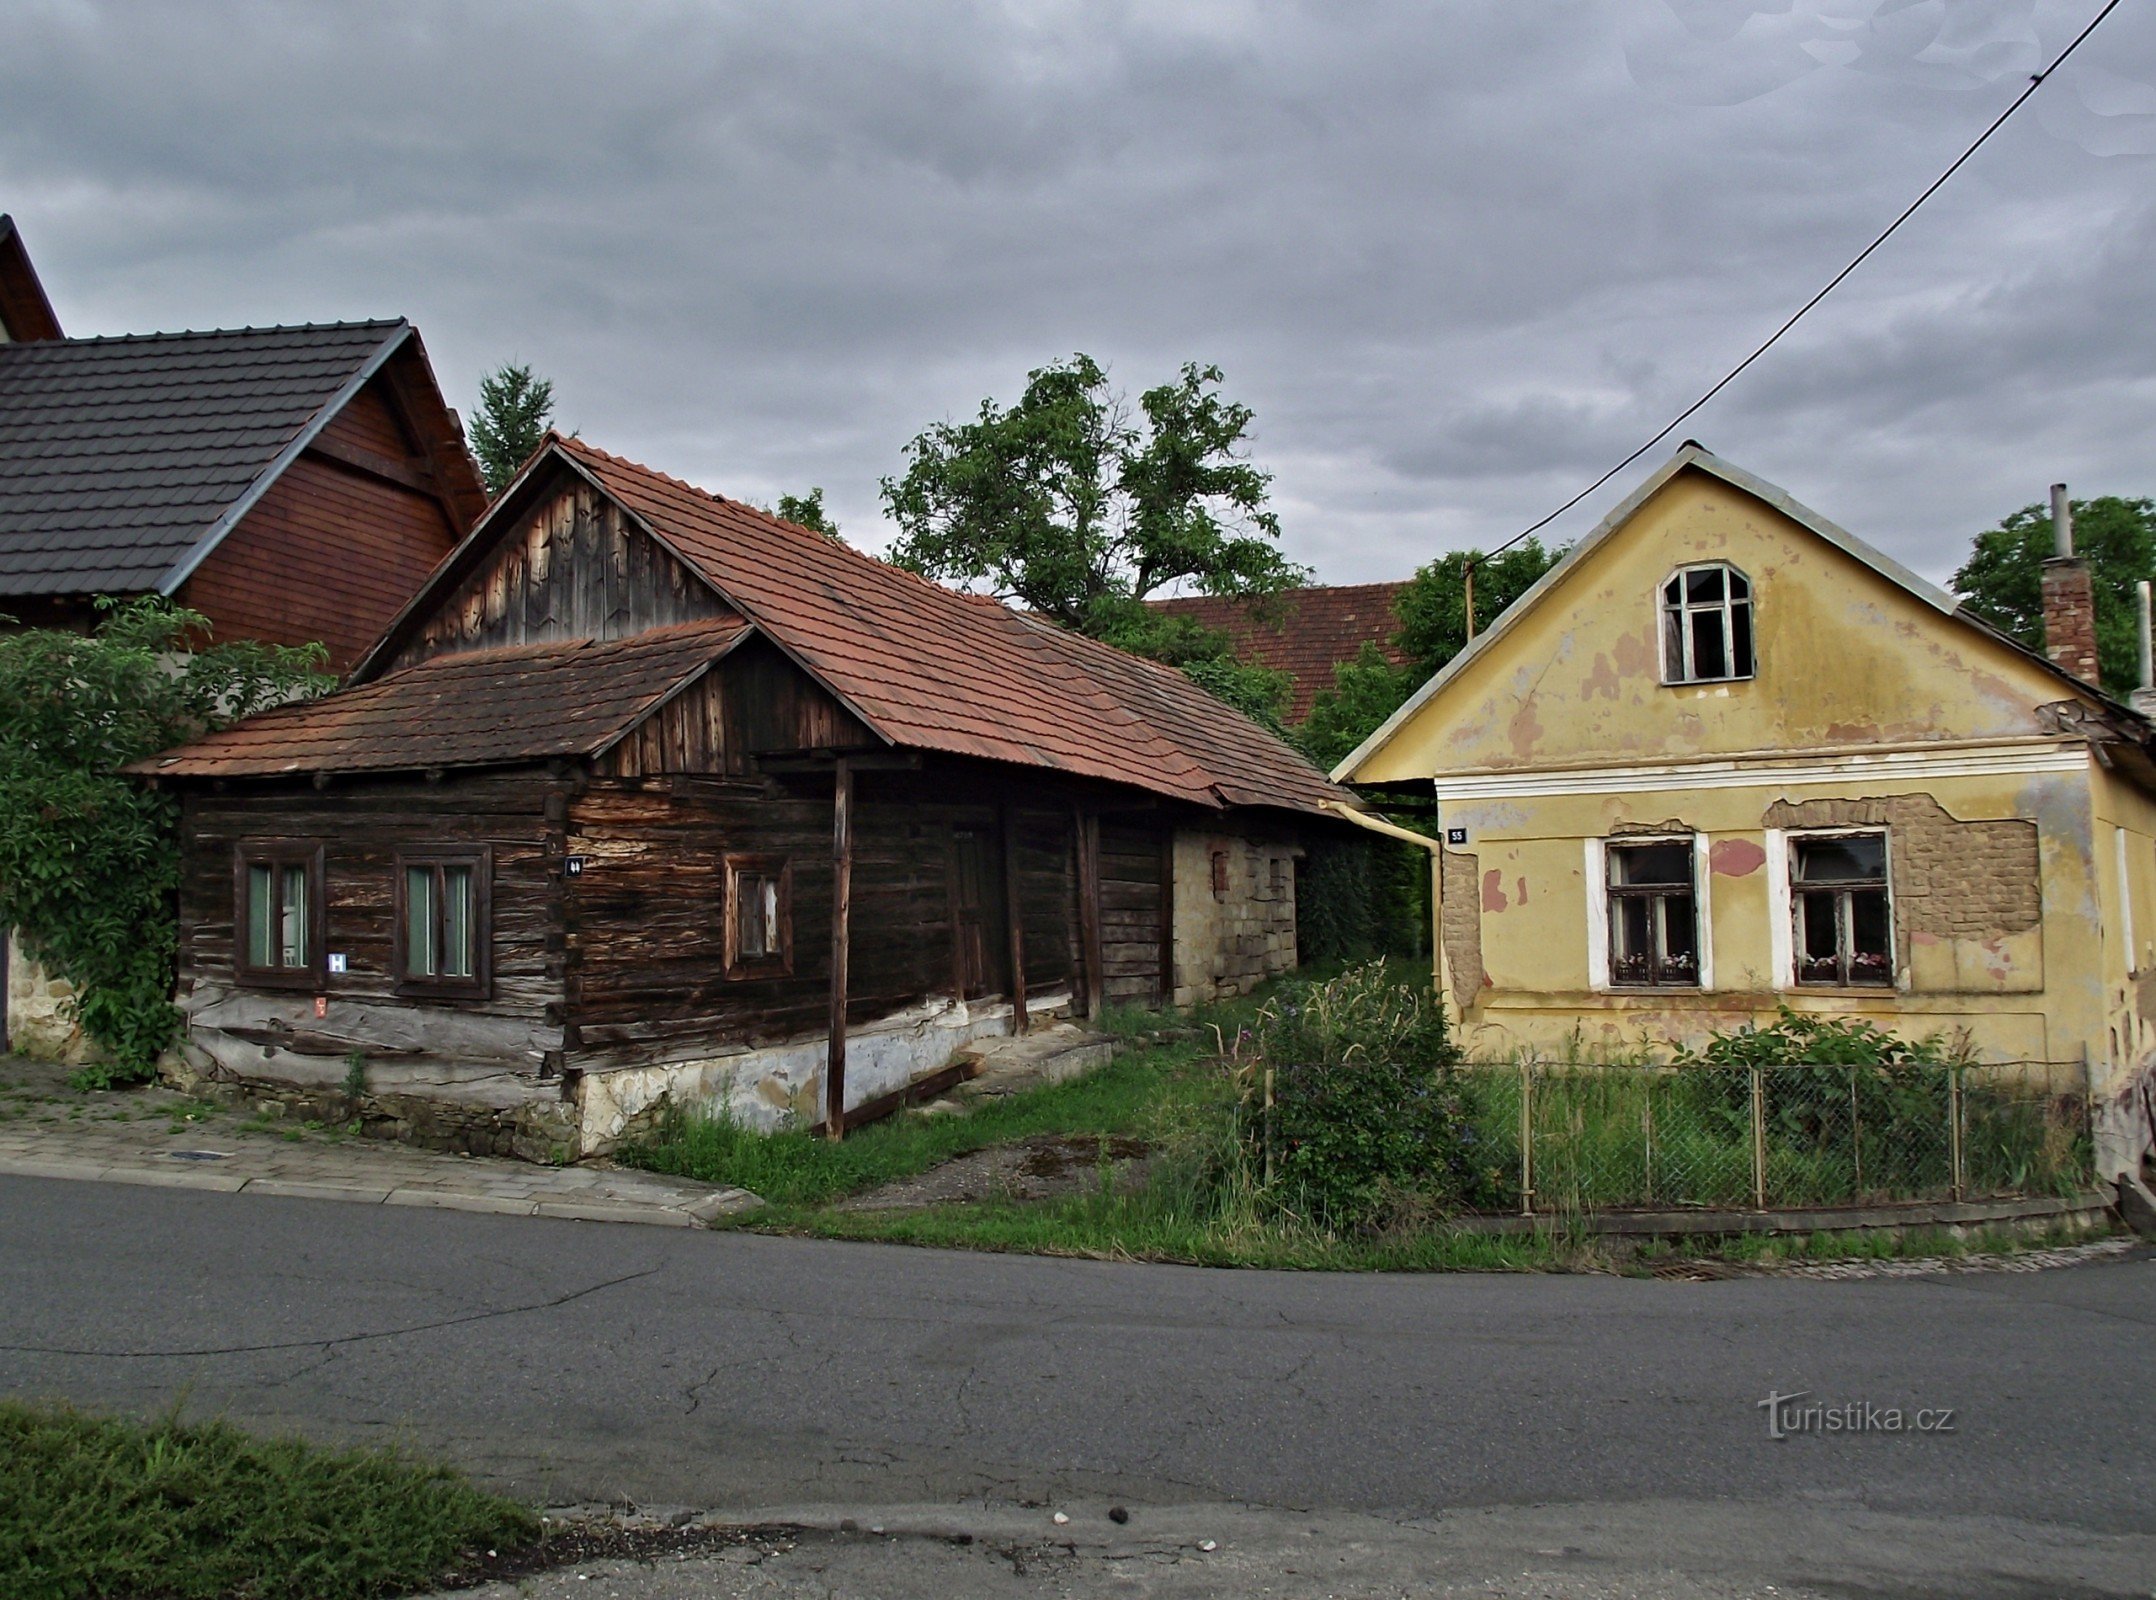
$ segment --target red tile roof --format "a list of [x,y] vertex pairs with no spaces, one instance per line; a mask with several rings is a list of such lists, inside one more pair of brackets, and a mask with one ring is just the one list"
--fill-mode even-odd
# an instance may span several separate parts
[[843,544],[569,438],[555,446],[840,696],[874,730],[897,745],[1066,771],[1209,805],[1256,805],[1315,811],[1325,802],[1351,799],[1291,747],[1167,667],[1097,644],[984,597],[947,589],[852,550]]
[[1204,627],[1229,635],[1242,659],[1286,673],[1292,681],[1286,721],[1301,722],[1308,714],[1318,692],[1334,687],[1334,666],[1356,659],[1364,642],[1375,643],[1392,664],[1405,665],[1407,657],[1392,641],[1401,624],[1393,608],[1405,582],[1312,587],[1290,590],[1261,603],[1207,595],[1150,602],[1167,615],[1191,618]]
[[157,776],[228,777],[466,767],[597,754],[748,633],[748,623],[731,618],[665,627],[613,642],[579,640],[447,654],[317,700],[275,708],[129,769]]

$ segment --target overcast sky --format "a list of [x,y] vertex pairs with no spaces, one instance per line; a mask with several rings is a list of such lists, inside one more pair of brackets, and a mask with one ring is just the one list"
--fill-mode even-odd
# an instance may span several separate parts
[[[750,500],[820,484],[849,538],[884,543],[877,485],[922,426],[1017,394],[1029,367],[1084,349],[1136,391],[1192,359],[1223,366],[1230,395],[1251,405],[1290,553],[1330,583],[1397,578],[1446,550],[1505,539],[1627,452],[1750,348],[1931,180],[2098,9],[2101,0],[1423,0],[1419,3],[847,3],[191,5],[12,0],[0,36],[0,186],[71,334],[402,315],[418,323],[452,403],[469,412],[480,373],[514,356],[556,382],[560,421],[601,446]],[[2156,0],[2130,0],[1890,245],[1685,431],[1930,575],[1945,578],[1976,531],[2066,477],[2080,494],[2156,494]],[[1667,452],[1663,446],[1555,527],[1580,534]]]

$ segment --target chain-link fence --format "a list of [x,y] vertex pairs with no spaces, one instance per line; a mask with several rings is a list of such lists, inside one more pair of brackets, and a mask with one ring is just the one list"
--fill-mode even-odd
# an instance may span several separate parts
[[1524,1063],[1460,1068],[1472,1115],[1484,1204],[1534,1213],[1616,1209],[1775,1208],[2072,1194],[2090,1187],[2092,1147],[2085,1073],[2078,1063],[2029,1062],[1885,1067],[1811,1065],[1646,1067]]

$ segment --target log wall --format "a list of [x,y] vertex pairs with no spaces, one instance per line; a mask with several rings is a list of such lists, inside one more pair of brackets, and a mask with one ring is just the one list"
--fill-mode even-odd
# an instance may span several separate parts
[[561,492],[541,498],[518,522],[507,528],[484,562],[444,597],[401,648],[390,670],[449,651],[580,638],[620,639],[656,626],[735,614],[730,606],[588,484],[565,477]]

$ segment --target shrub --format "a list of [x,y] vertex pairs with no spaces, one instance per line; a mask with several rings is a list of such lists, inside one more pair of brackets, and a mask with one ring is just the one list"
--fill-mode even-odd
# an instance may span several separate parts
[[171,1003],[177,938],[173,899],[179,876],[174,801],[120,772],[123,766],[273,704],[328,687],[321,645],[289,648],[246,642],[206,645],[207,619],[158,598],[109,603],[90,636],[42,629],[0,634],[0,853],[0,928],[16,927],[29,953],[76,988],[76,1018],[108,1059],[77,1077],[98,1086],[147,1078],[158,1054],[178,1033],[178,1013]]
[[1414,1213],[1457,1206],[1473,1199],[1483,1183],[1474,1158],[1477,1139],[1465,1094],[1454,1070],[1460,1061],[1437,996],[1428,984],[1402,982],[1379,959],[1324,982],[1289,985],[1260,1009],[1250,1041],[1255,1055],[1241,1066],[1244,1088],[1239,1117],[1239,1153],[1274,1206],[1333,1229],[1366,1229]]

